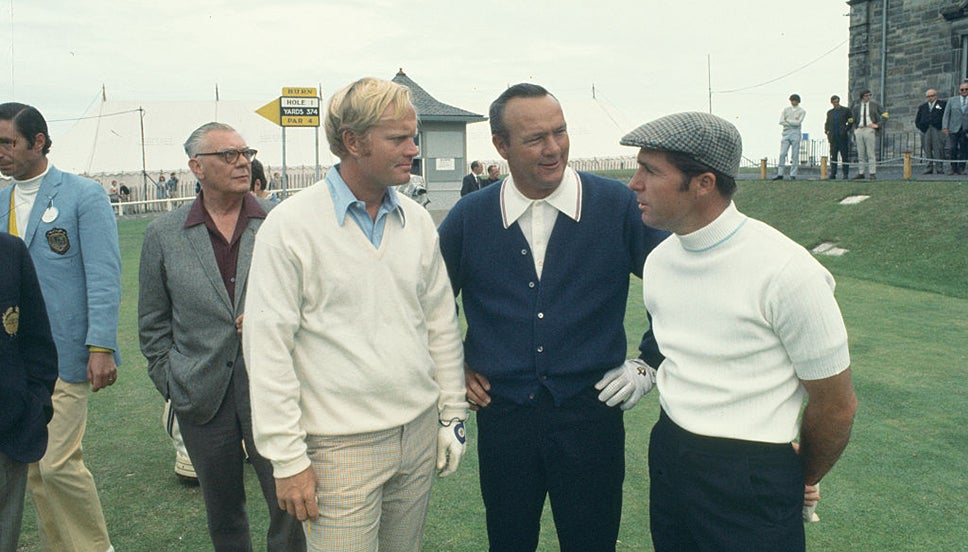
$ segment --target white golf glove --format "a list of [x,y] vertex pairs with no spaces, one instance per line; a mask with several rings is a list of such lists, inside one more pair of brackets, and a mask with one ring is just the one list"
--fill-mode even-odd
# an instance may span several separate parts
[[445,477],[455,472],[466,449],[466,440],[464,422],[456,418],[446,422],[441,422],[438,432],[437,449],[437,462],[436,466],[440,476]]
[[595,385],[595,389],[602,390],[597,398],[611,408],[621,403],[621,410],[629,410],[646,394],[651,390],[655,382],[656,370],[639,358],[626,360],[622,365],[607,372],[603,378]]

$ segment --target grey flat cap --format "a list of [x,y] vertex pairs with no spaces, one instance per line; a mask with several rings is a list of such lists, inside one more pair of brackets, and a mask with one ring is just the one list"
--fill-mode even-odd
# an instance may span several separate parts
[[736,127],[724,119],[711,114],[700,112],[684,112],[666,116],[642,125],[627,134],[621,140],[619,144],[662,151],[680,152],[728,176],[735,178],[738,172],[742,155],[742,139]]

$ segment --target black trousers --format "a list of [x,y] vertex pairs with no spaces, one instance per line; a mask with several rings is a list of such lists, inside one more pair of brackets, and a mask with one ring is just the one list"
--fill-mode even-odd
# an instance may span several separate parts
[[242,368],[236,370],[220,407],[212,420],[205,424],[197,425],[176,413],[184,441],[197,475],[205,503],[208,529],[216,552],[248,552],[252,550],[244,483],[245,452],[258,477],[263,495],[270,513],[267,535],[267,549],[272,552],[306,551],[305,539],[301,525],[296,518],[279,508],[271,463],[258,454],[253,440],[248,395],[247,377],[241,363],[235,363]]
[[497,399],[477,414],[480,482],[486,513],[490,551],[535,551],[538,542],[541,515],[546,495],[549,499],[562,552],[594,552],[615,550],[622,509],[622,488],[625,466],[625,436],[622,412],[619,408],[610,408],[597,400],[597,391],[590,389],[556,407],[550,395],[544,390],[532,404],[518,405]]
[[951,160],[951,170],[956,173],[963,173],[966,165],[965,160],[968,159],[968,131],[963,128],[955,133],[948,134],[949,155]]
[[843,165],[843,174],[844,178],[849,177],[849,154],[850,144],[849,137],[845,136],[841,138],[835,138],[829,141],[830,148],[831,178],[836,178],[838,170],[838,154]]
[[679,427],[663,411],[652,431],[649,452],[651,533],[656,552],[689,552],[693,551],[746,552],[757,550],[800,552],[805,551],[805,537],[802,519],[804,484],[800,461],[790,444],[774,444],[707,437],[693,434]]

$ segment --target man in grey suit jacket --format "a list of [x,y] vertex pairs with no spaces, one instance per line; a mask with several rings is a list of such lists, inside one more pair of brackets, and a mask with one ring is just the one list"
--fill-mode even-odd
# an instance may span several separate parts
[[256,472],[271,516],[266,540],[270,551],[305,550],[304,538],[298,521],[278,507],[271,464],[258,453],[252,439],[248,381],[241,349],[241,328],[247,278],[255,235],[272,204],[250,196],[250,161],[256,153],[231,126],[210,122],[196,129],[184,144],[191,169],[203,189],[194,201],[149,223],[145,236],[140,263],[139,330],[142,353],[147,357],[149,376],[165,399],[170,399],[204,496],[210,536],[215,550],[252,550],[246,509],[243,471],[245,452]]
[[948,174],[964,174],[965,168],[965,161],[968,157],[968,81],[959,84],[959,94],[948,99],[945,108],[942,121],[942,132],[947,138],[951,163]]
[[30,253],[44,297],[58,356],[58,377],[52,398],[54,415],[48,427],[49,439],[45,456],[28,467],[28,486],[39,517],[39,528],[44,549],[62,552],[102,552],[112,550],[95,482],[83,461],[82,442],[86,427],[89,393],[115,384],[119,362],[117,334],[121,293],[121,263],[116,224],[106,191],[95,181],[58,170],[46,159],[52,143],[44,116],[33,106],[11,102],[0,105],[0,173],[13,178],[13,186],[0,190],[0,231],[21,236]]

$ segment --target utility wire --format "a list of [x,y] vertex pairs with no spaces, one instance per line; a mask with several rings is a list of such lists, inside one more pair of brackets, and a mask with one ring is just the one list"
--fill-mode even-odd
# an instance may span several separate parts
[[850,40],[846,39],[834,47],[815,59],[783,75],[761,83],[745,87],[727,90],[712,91],[717,94],[724,94],[744,91],[764,86],[780,80],[800,71],[818,62],[838,49]]
[[62,122],[67,122],[84,120],[89,119],[97,119],[127,114],[134,113],[141,111],[140,109],[133,109],[131,110],[105,114],[101,114],[84,117],[71,118],[52,120],[48,121],[49,123]]

